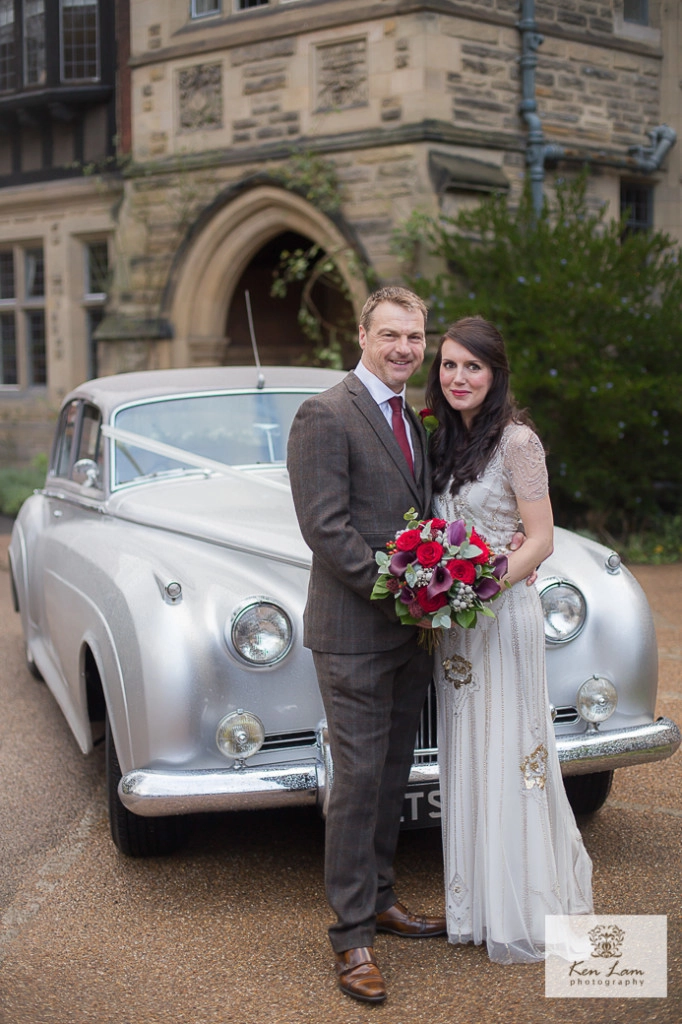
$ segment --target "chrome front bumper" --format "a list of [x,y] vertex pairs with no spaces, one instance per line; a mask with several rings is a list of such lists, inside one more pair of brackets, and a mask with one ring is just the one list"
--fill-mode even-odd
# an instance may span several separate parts
[[557,749],[563,775],[574,775],[605,771],[638,764],[663,760],[673,755],[680,745],[681,735],[678,726],[670,719],[662,717],[649,724],[616,730],[592,730],[579,734],[560,735],[556,737]]
[[[133,813],[149,817],[200,812],[254,809],[299,805],[317,805],[325,812],[333,771],[326,730],[320,732],[320,756],[314,760],[283,765],[266,765],[220,770],[170,771],[135,769],[124,776],[119,785],[119,795],[124,806]],[[597,731],[557,736],[557,748],[563,775],[584,774],[666,759],[680,746],[680,729],[670,719],[660,718],[651,724],[613,731]],[[409,785],[426,785],[439,782],[438,764],[413,765]]]

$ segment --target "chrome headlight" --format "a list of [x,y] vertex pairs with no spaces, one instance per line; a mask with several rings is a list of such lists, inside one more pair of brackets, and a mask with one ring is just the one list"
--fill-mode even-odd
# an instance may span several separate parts
[[550,643],[563,643],[574,639],[583,628],[586,618],[586,604],[584,596],[576,586],[563,580],[542,581],[540,596],[544,618],[545,639]]
[[577,692],[576,707],[581,717],[589,723],[600,723],[606,721],[616,710],[618,699],[616,688],[611,681],[603,677],[594,676],[582,684]]
[[280,607],[266,599],[254,598],[234,612],[229,629],[229,641],[238,655],[251,665],[266,666],[274,664],[284,658],[292,646],[293,632],[291,621],[285,611]]
[[263,725],[258,716],[240,709],[222,718],[216,732],[216,742],[220,752],[226,756],[240,760],[250,757],[258,751],[263,743],[265,734]]

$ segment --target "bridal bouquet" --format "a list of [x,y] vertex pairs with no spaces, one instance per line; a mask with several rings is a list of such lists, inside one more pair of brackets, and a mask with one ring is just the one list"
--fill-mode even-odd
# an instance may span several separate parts
[[451,627],[454,622],[465,628],[474,628],[479,614],[495,618],[488,605],[499,596],[505,584],[501,581],[507,570],[507,556],[495,556],[482,536],[462,519],[448,523],[440,518],[420,520],[414,508],[405,514],[406,528],[397,532],[395,539],[386,543],[386,551],[378,551],[375,556],[380,572],[371,595],[373,601],[393,596],[397,614],[403,624],[413,625],[425,618],[430,620],[434,630]]

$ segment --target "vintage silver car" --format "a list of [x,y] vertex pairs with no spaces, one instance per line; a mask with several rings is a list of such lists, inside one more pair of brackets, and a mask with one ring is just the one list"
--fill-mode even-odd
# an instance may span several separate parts
[[[333,776],[323,710],[310,653],[300,642],[311,555],[297,528],[285,466],[287,432],[300,402],[343,376],[331,370],[265,367],[170,370],[113,376],[85,383],[67,397],[61,411],[45,487],[25,502],[13,528],[9,556],[15,607],[21,614],[29,669],[48,683],[85,755],[104,737],[111,834],[119,850],[134,856],[168,853],[180,843],[189,813],[308,804],[324,807]],[[642,590],[614,552],[557,528],[555,554],[542,566],[537,584],[545,611],[549,689],[566,788],[577,812],[595,811],[607,797],[614,768],[669,757],[679,745],[681,733],[671,720],[654,717],[657,682],[657,650],[651,614]],[[439,823],[439,805],[435,699],[425,704],[403,816],[406,827]]]

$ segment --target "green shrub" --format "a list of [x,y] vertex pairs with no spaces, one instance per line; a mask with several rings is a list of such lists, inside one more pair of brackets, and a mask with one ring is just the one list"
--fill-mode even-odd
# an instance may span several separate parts
[[627,535],[662,514],[675,515],[682,509],[680,474],[682,460],[682,277],[677,246],[662,232],[627,234],[623,222],[608,220],[605,208],[593,213],[587,208],[585,177],[570,185],[560,184],[554,201],[536,218],[527,192],[515,211],[499,196],[450,218],[435,219],[415,213],[396,241],[408,269],[426,253],[448,269],[429,278],[406,272],[406,280],[431,306],[430,326],[438,329],[462,316],[480,314],[496,323],[507,340],[517,400],[530,411],[547,449],[553,500],[558,522]]
[[634,533],[629,536],[621,552],[626,561],[632,563],[664,564],[673,562],[682,561],[682,516],[662,517],[656,521],[648,531],[641,533]]
[[0,513],[9,516],[15,516],[23,503],[35,490],[43,487],[47,469],[47,457],[42,454],[37,456],[28,467],[18,468],[6,468],[0,469]]

